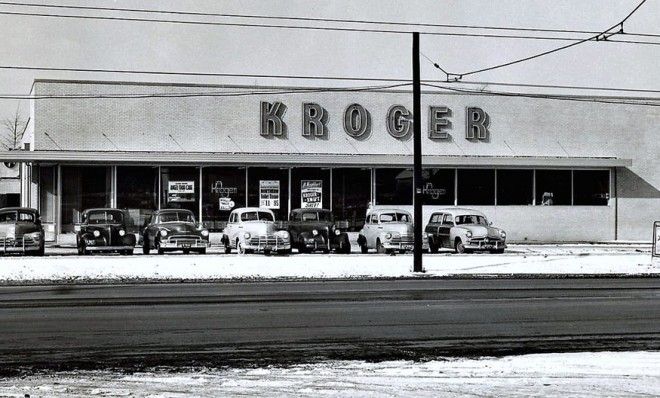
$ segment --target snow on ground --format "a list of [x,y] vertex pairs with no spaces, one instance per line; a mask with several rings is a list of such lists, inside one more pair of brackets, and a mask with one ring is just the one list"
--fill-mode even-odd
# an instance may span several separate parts
[[[0,258],[0,282],[7,283],[36,280],[40,281],[145,280],[206,280],[231,279],[323,278],[416,277],[412,270],[412,255],[350,254],[312,254],[280,256],[221,254],[217,248],[207,255],[140,255],[129,256],[109,255],[77,256],[74,249],[60,249],[49,250],[54,254],[43,258],[11,256]],[[660,260],[652,261],[649,245],[512,245],[505,254],[470,254],[460,255],[447,252],[424,256],[425,276],[536,274],[660,274]]]
[[331,361],[283,367],[212,369],[165,369],[127,374],[104,371],[61,372],[0,379],[0,397],[127,397],[209,397],[232,396],[361,397],[387,396],[394,397],[522,396],[557,397],[579,396],[584,397],[643,397],[660,395],[660,352],[600,352],[592,353],[538,354],[495,358],[468,359],[440,358],[426,362],[396,361],[369,363],[358,361]]

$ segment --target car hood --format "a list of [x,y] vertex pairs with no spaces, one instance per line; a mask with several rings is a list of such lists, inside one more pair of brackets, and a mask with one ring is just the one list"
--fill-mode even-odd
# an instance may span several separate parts
[[197,234],[200,232],[197,227],[194,223],[186,222],[172,222],[170,223],[166,223],[158,224],[158,228],[167,230],[171,234]]
[[277,229],[275,227],[275,222],[267,222],[259,221],[257,222],[245,222],[243,225],[243,231],[251,234],[252,235],[271,235],[275,233]]
[[383,227],[382,232],[397,233],[404,235],[407,234],[413,234],[413,224],[409,223],[387,223],[385,224],[381,224]]
[[482,224],[463,224],[458,227],[471,231],[473,235],[473,237],[477,238],[488,237],[499,239],[501,239],[500,233],[500,229],[495,227],[480,225]]
[[27,233],[36,232],[40,231],[39,227],[32,223],[4,223],[0,224],[0,237],[11,236],[20,237]]

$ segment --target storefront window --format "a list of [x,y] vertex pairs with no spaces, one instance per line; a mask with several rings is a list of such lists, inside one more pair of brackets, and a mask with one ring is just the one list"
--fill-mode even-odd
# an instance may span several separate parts
[[248,205],[252,207],[261,207],[270,208],[274,213],[277,220],[288,220],[288,168],[274,168],[248,167]]
[[43,223],[55,223],[55,201],[56,199],[55,168],[51,166],[41,166],[39,169],[39,210],[41,219]]
[[608,170],[575,170],[573,175],[574,189],[574,205],[608,205],[610,176]]
[[497,169],[497,205],[531,205],[533,202],[533,170],[513,169]]
[[196,220],[199,221],[199,168],[195,167],[161,167],[161,188],[162,192],[161,199],[161,208],[182,209],[191,210],[195,216]]
[[245,206],[245,180],[246,172],[245,167],[204,167],[202,170],[203,191],[202,198],[202,205],[203,223],[205,227],[212,231],[221,231],[224,227],[232,210],[236,208]]
[[64,166],[61,168],[62,178],[62,213],[61,217],[62,223],[62,232],[73,232],[75,223],[79,222],[81,212],[88,208],[110,207],[111,182],[111,168],[103,166]]
[[116,185],[117,189],[117,206],[118,208],[127,210],[130,217],[129,223],[130,232],[137,232],[138,228],[144,225],[145,218],[158,208],[158,169],[154,167],[127,167],[119,166],[117,169],[117,181]]
[[424,169],[422,173],[423,181],[423,205],[453,205],[455,196],[455,169]]
[[376,170],[376,205],[413,205],[413,174],[412,169],[395,169],[385,168]]
[[332,209],[336,220],[348,221],[350,229],[356,231],[362,228],[366,215],[368,204],[371,199],[371,169],[347,168],[333,168],[332,173]]
[[327,168],[293,168],[291,178],[291,209],[302,208],[317,208],[330,209],[330,170]]
[[458,169],[458,205],[494,205],[495,195],[495,172],[491,169]]
[[571,205],[571,170],[536,170],[536,205]]

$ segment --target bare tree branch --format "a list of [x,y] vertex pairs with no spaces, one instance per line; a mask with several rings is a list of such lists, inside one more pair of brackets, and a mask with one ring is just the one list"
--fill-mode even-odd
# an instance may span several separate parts
[[3,119],[1,123],[3,132],[0,142],[6,149],[10,150],[19,149],[21,141],[27,129],[30,119],[25,119],[21,116],[20,107],[17,107],[15,115],[12,117]]

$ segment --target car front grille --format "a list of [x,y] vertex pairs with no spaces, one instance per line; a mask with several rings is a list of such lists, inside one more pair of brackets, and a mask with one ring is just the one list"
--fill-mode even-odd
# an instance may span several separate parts
[[177,236],[172,236],[167,239],[168,243],[180,245],[193,245],[201,242],[202,239],[198,236],[192,235],[175,235]]
[[0,238],[0,246],[7,247],[16,247],[31,246],[35,245],[34,239],[30,236],[18,236],[15,238],[5,238],[7,237]]
[[250,245],[257,246],[279,246],[285,244],[285,240],[275,235],[262,235],[258,236],[254,236],[249,239]]
[[391,240],[391,243],[396,244],[401,244],[410,245],[414,244],[414,236],[409,234],[402,234],[399,236],[393,236]]

